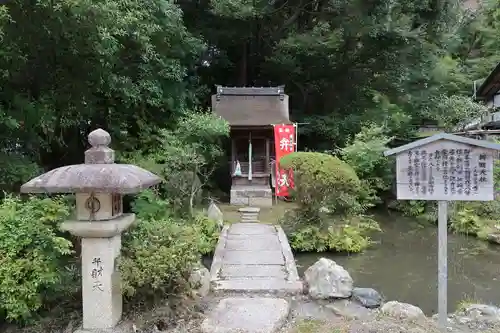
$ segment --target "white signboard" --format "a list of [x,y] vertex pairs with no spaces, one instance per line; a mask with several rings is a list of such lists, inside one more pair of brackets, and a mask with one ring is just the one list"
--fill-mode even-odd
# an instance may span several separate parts
[[397,153],[397,198],[403,200],[487,201],[494,200],[493,162],[496,151],[485,148],[447,140],[439,140]]
[[385,152],[385,156],[396,155],[397,165],[397,197],[401,200],[438,200],[438,319],[441,332],[447,332],[447,231],[447,213],[448,201],[487,201],[494,200],[494,189],[493,170],[494,156],[500,149],[500,144],[490,142],[482,140],[477,140],[444,133],[440,133]]

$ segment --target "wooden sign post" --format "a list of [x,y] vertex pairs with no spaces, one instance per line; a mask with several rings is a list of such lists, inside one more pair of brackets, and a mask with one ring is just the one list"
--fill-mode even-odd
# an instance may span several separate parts
[[396,155],[397,196],[398,200],[433,200],[438,201],[438,307],[439,327],[445,332],[447,327],[447,218],[448,201],[490,201],[495,199],[493,172],[494,153],[500,149],[500,144],[482,140],[477,140],[444,133],[440,133],[427,138],[383,152],[385,156]]

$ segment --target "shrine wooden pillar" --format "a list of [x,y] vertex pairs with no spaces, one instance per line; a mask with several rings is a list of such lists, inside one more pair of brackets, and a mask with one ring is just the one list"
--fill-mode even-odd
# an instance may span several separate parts
[[231,176],[233,175],[234,171],[235,164],[236,160],[236,145],[235,140],[232,136],[231,141],[231,165],[230,170]]
[[269,173],[270,169],[269,171],[270,165],[269,167],[270,161],[270,141],[268,137],[266,137],[265,151],[266,157],[265,155],[266,160],[265,161],[265,173]]

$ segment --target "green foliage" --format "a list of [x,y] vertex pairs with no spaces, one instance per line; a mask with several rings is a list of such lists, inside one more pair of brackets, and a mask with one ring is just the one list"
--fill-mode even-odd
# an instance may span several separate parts
[[74,285],[64,284],[71,280],[70,272],[64,268],[68,261],[72,252],[72,243],[57,233],[57,223],[65,219],[69,214],[69,208],[62,198],[44,199],[33,197],[24,203],[19,197],[7,196],[0,205],[0,312],[10,321],[17,321],[21,322],[29,319],[47,302],[61,296],[64,291],[75,292]]
[[200,240],[198,246],[198,250],[202,255],[206,255],[211,254],[214,252],[219,239],[220,231],[220,227],[217,222],[217,221],[209,219],[207,216],[202,213],[197,213],[194,218],[192,223],[197,235]]
[[343,215],[353,214],[362,211],[363,208],[357,200],[362,188],[362,185],[353,168],[336,157],[327,154],[310,152],[298,152],[287,155],[280,160],[280,166],[286,169],[290,168],[294,170],[295,190],[295,196],[301,209],[310,211],[312,213],[323,207],[336,214]]
[[[306,225],[290,233],[289,240],[293,249],[297,251],[305,251],[309,252],[314,251],[321,252],[328,251],[356,253],[361,252],[371,244],[369,233],[373,231],[381,231],[376,221],[364,216],[357,216],[359,217],[346,219],[336,219],[334,223],[325,228],[314,225],[304,224]],[[285,219],[293,218],[289,212]],[[299,216],[295,216],[297,219]]]
[[[184,110],[196,101],[196,80],[188,77],[205,47],[201,40],[189,33],[184,25],[181,9],[173,2],[156,0],[151,1],[111,0],[92,1],[86,0],[36,1],[15,0],[0,4],[0,38],[2,42],[0,53],[0,83],[2,90],[0,97],[0,150],[12,151],[13,147],[24,154],[33,156],[35,161],[52,167],[81,160],[89,128],[103,127],[111,132],[115,146],[132,149],[140,145],[139,134],[149,131],[152,124],[164,127],[182,114]],[[19,30],[19,21],[24,26]]]
[[147,169],[163,177],[162,192],[176,212],[180,214],[188,213],[192,215],[195,204],[200,201],[201,191],[208,181],[224,152],[221,147],[221,141],[229,135],[229,126],[225,121],[210,113],[195,113],[187,115],[179,120],[177,127],[173,130],[161,129],[152,144],[152,148],[148,147],[143,151],[135,152],[124,157],[127,161]]
[[[448,208],[448,219],[449,229],[457,233],[477,236],[482,239],[487,239],[487,235],[496,231],[497,219],[500,213],[500,202],[497,198],[496,200],[483,202],[475,201],[468,202],[462,201],[450,202]],[[438,216],[437,211],[437,206],[435,203],[426,201],[396,201],[390,204],[389,208],[399,211],[405,216],[414,217],[424,222],[437,223]]]
[[431,201],[411,200],[394,200],[389,203],[388,208],[395,210],[399,212],[404,216],[410,217],[414,217],[422,222],[431,223],[437,222],[437,207],[436,203]]
[[476,119],[487,112],[487,107],[481,104],[475,102],[469,97],[456,95],[450,96],[440,95],[432,99],[431,103],[432,107],[427,108],[425,113],[429,119],[433,119],[447,131],[451,132],[455,130],[461,130],[470,123],[472,119]]
[[123,242],[122,255],[119,260],[119,265],[123,280],[122,284],[125,295],[129,297],[138,294],[142,297],[164,297],[164,295],[182,293],[187,287],[187,280],[192,267],[200,260],[197,241],[199,238],[196,234],[194,229],[183,226],[181,221],[176,221],[172,218],[139,220],[134,227],[124,234]]
[[294,193],[298,206],[295,210],[288,212],[283,219],[284,228],[288,233],[292,248],[298,251],[337,251],[360,252],[370,244],[369,233],[378,227],[377,223],[361,214],[368,208],[362,204],[364,186],[354,171],[348,164],[333,156],[327,154],[308,152],[297,152],[283,157],[280,161],[282,168],[292,168],[294,172],[295,188]]
[[0,176],[0,188],[5,191],[16,192],[22,184],[39,174],[41,170],[38,165],[29,158],[15,153],[0,153],[0,168],[2,172]]
[[455,202],[452,213],[449,219],[450,229],[455,232],[477,236],[482,239],[487,239],[488,234],[495,232],[499,214],[500,214],[500,202],[497,198],[497,200],[486,202]]
[[210,253],[214,251],[220,231],[217,223],[199,214],[188,220],[175,217],[168,201],[163,200],[152,191],[145,191],[137,196],[133,204],[133,210],[137,214],[138,220],[133,227],[124,233],[122,254],[119,260],[119,265],[122,275],[124,292],[126,296],[135,300],[148,301],[157,300],[169,295],[177,295],[186,292],[189,286],[188,281],[189,275],[194,267],[199,264],[201,255]]
[[374,124],[367,124],[360,132],[356,134],[353,140],[345,147],[340,152],[342,159],[353,168],[360,179],[366,181],[369,190],[373,191],[375,195],[379,194],[390,189],[393,178],[393,171],[391,167],[391,161],[382,155],[388,148],[387,144],[393,139],[385,134],[385,130],[381,127]]

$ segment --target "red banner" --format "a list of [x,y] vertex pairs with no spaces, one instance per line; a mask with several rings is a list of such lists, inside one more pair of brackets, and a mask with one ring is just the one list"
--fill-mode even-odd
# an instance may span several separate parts
[[287,125],[279,124],[274,126],[275,152],[276,164],[276,171],[275,186],[276,196],[285,197],[290,195],[289,190],[294,188],[293,177],[293,173],[291,170],[287,171],[280,168],[279,161],[282,157],[296,151],[296,140],[295,125]]

